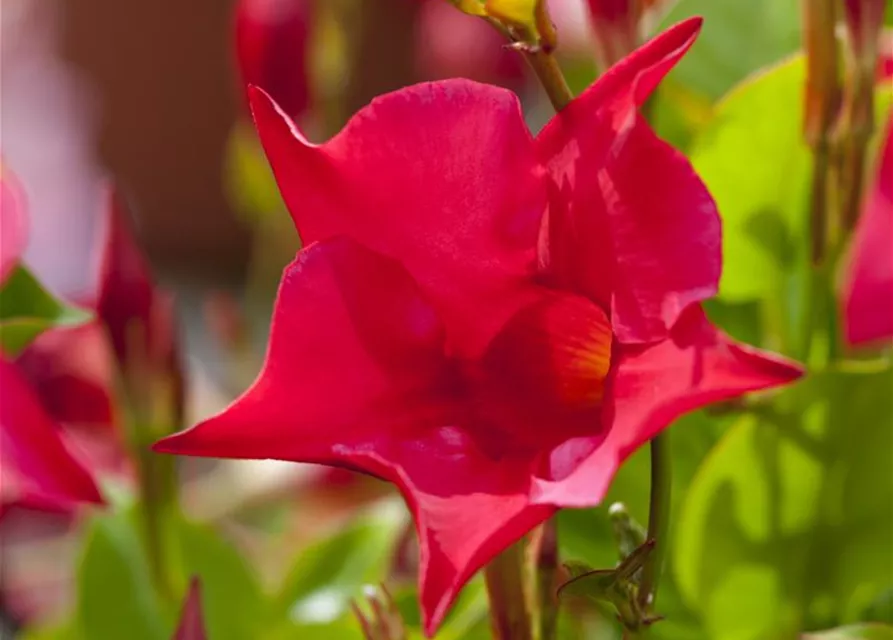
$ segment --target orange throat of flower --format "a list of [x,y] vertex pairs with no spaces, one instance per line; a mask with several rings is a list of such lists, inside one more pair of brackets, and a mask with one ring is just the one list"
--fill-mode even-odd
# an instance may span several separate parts
[[549,412],[584,411],[600,406],[611,363],[612,332],[610,323],[604,311],[588,299],[571,294],[556,294],[522,310],[513,317],[492,343],[486,355],[484,364],[487,376],[493,380],[501,395],[510,394],[521,405],[541,408]]

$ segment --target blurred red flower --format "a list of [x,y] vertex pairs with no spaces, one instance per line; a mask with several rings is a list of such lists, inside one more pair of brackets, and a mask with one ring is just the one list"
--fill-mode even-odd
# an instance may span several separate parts
[[326,464],[364,471],[397,484],[413,513],[421,543],[420,594],[426,630],[433,633],[464,583],[490,559],[560,508],[598,505],[621,462],[681,414],[709,403],[789,382],[802,374],[796,365],[732,341],[709,323],[698,302],[715,294],[721,267],[719,218],[713,201],[685,158],[657,137],[636,110],[693,42],[702,24],[696,18],[675,26],[616,65],[532,138],[513,93],[462,79],[419,85],[377,98],[326,145],[310,145],[266,93],[253,93],[253,116],[282,192],[306,246],[283,274],[265,364],[253,387],[222,413],[156,444],[157,451],[228,458],[273,458]]
[[[103,502],[99,491],[90,473],[69,451],[63,443],[60,428],[46,412],[35,394],[14,364],[0,356],[0,486],[0,515],[13,504],[53,510],[68,510],[81,502]],[[5,170],[0,181],[0,216],[2,223],[2,268],[0,272],[0,286],[19,262],[27,241],[27,216],[23,199],[10,174]]]
[[181,614],[180,620],[172,640],[206,640],[207,637],[205,629],[201,603],[201,588],[198,579],[193,578],[190,584]]
[[253,85],[264,89],[292,117],[296,118],[305,112],[309,104],[309,85],[307,63],[307,50],[309,42],[312,0],[238,0],[235,11],[235,31],[237,59],[243,83],[247,86]]
[[521,56],[506,47],[503,37],[490,25],[479,17],[467,15],[442,0],[424,0],[419,10],[416,27],[416,55],[415,60],[419,77],[426,80],[462,77],[515,89],[522,88],[526,75],[526,64]]
[[52,329],[39,336],[13,363],[18,373],[35,394],[42,411],[61,427],[60,436],[72,452],[95,473],[109,473],[123,480],[131,475],[132,469],[120,424],[116,395],[116,377],[121,371],[132,385],[140,385],[139,393],[146,393],[151,385],[145,384],[147,372],[161,371],[173,381],[172,389],[178,405],[182,403],[182,392],[173,333],[173,316],[169,301],[154,285],[149,268],[129,230],[128,215],[118,195],[110,187],[107,193],[105,218],[97,244],[99,267],[98,281],[91,296],[75,302],[96,312],[96,318],[85,325]]
[[893,338],[893,255],[890,250],[893,245],[893,117],[886,130],[886,139],[880,151],[877,177],[868,190],[858,224],[853,236],[850,260],[844,277],[843,298],[843,314],[846,340],[851,344],[858,345]]

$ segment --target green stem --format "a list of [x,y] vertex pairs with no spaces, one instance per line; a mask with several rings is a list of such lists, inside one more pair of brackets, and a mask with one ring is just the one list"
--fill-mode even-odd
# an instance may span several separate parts
[[[516,41],[511,31],[494,18],[487,21],[508,40],[517,46],[537,76],[540,83],[547,94],[556,112],[560,111],[570,103],[574,97],[558,62],[552,52],[551,45],[535,47],[530,47]],[[554,32],[545,34],[547,40],[554,40]],[[542,19],[543,24],[549,23],[547,19]]]
[[537,76],[556,112],[560,111],[568,105],[573,99],[573,95],[557,60],[553,54],[542,49],[526,53],[525,57]]
[[160,597],[171,602],[175,601],[175,589],[169,573],[170,560],[168,556],[166,526],[176,508],[176,490],[174,484],[173,456],[158,456],[149,450],[150,444],[143,444],[138,456],[141,503],[141,517],[144,529],[144,539],[148,561],[154,584]]
[[553,517],[546,521],[541,528],[536,564],[539,623],[539,640],[554,640],[557,629],[558,603],[556,592],[556,577],[558,565],[558,551],[557,520]]
[[650,444],[651,464],[651,490],[647,539],[654,541],[655,547],[642,569],[642,578],[639,590],[639,602],[647,611],[653,608],[667,546],[667,533],[670,510],[672,477],[668,435],[667,431],[652,439]]
[[506,549],[489,563],[484,570],[485,580],[490,602],[491,623],[494,639],[499,640],[533,640],[531,620],[524,589],[525,577],[524,547],[521,541]]
[[809,215],[811,235],[811,258],[813,265],[819,265],[823,262],[828,244],[829,210],[829,196],[831,169],[829,146],[825,139],[813,145],[813,170],[810,199],[810,211]]

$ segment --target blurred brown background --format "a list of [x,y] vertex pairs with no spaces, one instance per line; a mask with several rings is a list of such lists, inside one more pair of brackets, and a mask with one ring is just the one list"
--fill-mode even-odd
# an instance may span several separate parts
[[141,240],[153,259],[164,264],[182,266],[206,276],[231,277],[241,272],[247,258],[248,235],[235,219],[223,191],[222,165],[227,137],[236,118],[237,96],[231,40],[231,3],[220,0],[157,0],[150,2],[110,0],[77,0],[66,3],[60,53],[80,69],[97,90],[104,111],[97,131],[100,160],[115,174],[136,204],[141,221]]

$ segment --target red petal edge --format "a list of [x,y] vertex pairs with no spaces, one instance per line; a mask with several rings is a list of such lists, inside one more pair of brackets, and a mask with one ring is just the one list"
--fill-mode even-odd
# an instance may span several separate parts
[[665,338],[681,312],[690,304],[707,298],[716,293],[721,266],[719,221],[714,202],[686,158],[659,139],[635,111],[694,42],[702,20],[693,18],[669,29],[620,62],[550,122],[536,140],[539,153],[553,177],[553,191],[540,245],[540,265],[554,285],[580,292],[610,310],[617,337],[622,342],[649,342]]
[[543,175],[516,96],[505,90],[462,79],[416,85],[379,97],[353,117],[340,133],[323,145],[310,145],[293,123],[264,92],[254,87],[250,95],[255,123],[285,201],[305,244],[343,234],[378,252],[401,262],[435,305],[445,323],[451,347],[468,358],[478,355],[506,318],[529,300],[528,289],[535,265],[536,238],[545,204]]

